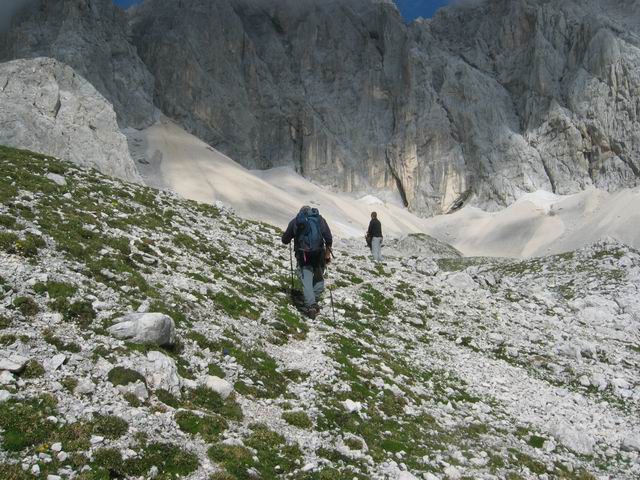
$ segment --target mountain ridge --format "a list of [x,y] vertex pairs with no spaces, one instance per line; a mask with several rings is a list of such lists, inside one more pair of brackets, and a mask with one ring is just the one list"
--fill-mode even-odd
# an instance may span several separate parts
[[[90,78],[98,74],[97,88],[113,103],[122,126],[148,127],[155,119],[153,104],[197,136],[250,169],[288,165],[309,178],[340,191],[359,193],[397,190],[412,211],[425,215],[444,213],[468,203],[491,211],[506,206],[525,194],[541,189],[560,194],[572,194],[592,186],[611,191],[636,185],[640,174],[637,98],[640,87],[640,14],[634,1],[608,2],[602,11],[597,1],[584,4],[546,0],[488,1],[477,6],[443,8],[433,19],[405,25],[393,4],[361,0],[347,5],[342,2],[258,2],[246,0],[190,1],[186,3],[147,1],[129,11],[130,26],[107,0],[82,5],[92,13],[80,20],[71,1],[47,2],[48,12],[66,9],[65,29],[77,33],[60,42],[53,41],[64,16],[23,13],[8,33],[0,35],[0,60],[45,53],[68,62]],[[90,55],[87,40],[111,37],[118,48]],[[105,84],[109,69],[127,74]]]

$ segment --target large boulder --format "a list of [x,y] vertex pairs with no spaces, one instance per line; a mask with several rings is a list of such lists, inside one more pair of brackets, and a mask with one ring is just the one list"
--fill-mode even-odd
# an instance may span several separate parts
[[71,161],[82,166],[94,167],[102,173],[130,181],[141,181],[129,152],[126,137],[120,132],[112,106],[91,84],[68,66],[49,58],[38,58],[31,60],[18,60],[0,64],[0,144],[35,151]]
[[143,374],[149,387],[156,389],[164,389],[175,395],[179,395],[182,384],[182,379],[179,375],[175,361],[161,352],[157,351],[149,351],[144,361],[138,363],[137,367]]
[[206,379],[205,385],[210,389],[214,391],[220,395],[224,400],[232,393],[234,389],[232,384],[226,380],[216,376],[208,376]]
[[146,344],[153,344],[161,346],[169,346],[175,344],[176,337],[175,326],[173,319],[165,314],[159,313],[131,313],[116,320],[116,323],[108,329],[109,333],[115,337],[135,343]]
[[27,357],[17,354],[13,352],[9,351],[0,350],[0,371],[4,370],[9,372],[16,373],[21,372],[25,367],[29,360]]

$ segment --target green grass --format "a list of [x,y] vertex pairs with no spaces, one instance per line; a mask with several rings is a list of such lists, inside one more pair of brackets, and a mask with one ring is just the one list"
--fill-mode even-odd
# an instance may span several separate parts
[[394,302],[392,298],[385,297],[381,292],[370,286],[369,286],[361,293],[361,297],[364,301],[367,307],[376,315],[383,317],[387,317],[390,313],[394,311]]
[[163,403],[173,408],[180,408],[182,401],[179,399],[169,391],[162,389],[158,389],[155,393],[158,400]]
[[260,398],[276,398],[285,393],[288,384],[288,380],[283,374],[278,371],[278,365],[276,361],[264,351],[255,349],[251,350],[241,348],[236,346],[233,342],[226,340],[222,340],[209,345],[212,351],[223,352],[236,358],[239,364],[245,368],[246,374],[253,382],[253,386],[241,380],[235,383],[235,389],[240,393],[244,395],[250,395]]
[[309,416],[304,412],[301,411],[297,412],[284,412],[281,417],[289,424],[296,427],[304,429],[310,429],[314,426]]
[[109,371],[108,376],[108,380],[114,385],[126,385],[140,381],[146,385],[146,380],[143,375],[138,372],[134,370],[123,367],[115,367]]
[[198,434],[207,442],[215,442],[219,437],[228,427],[227,421],[222,417],[218,415],[199,415],[189,411],[178,411],[174,417],[176,422],[181,430],[194,435]]
[[154,466],[158,469],[158,479],[165,480],[183,477],[192,473],[198,468],[199,462],[196,455],[175,445],[167,443],[152,443],[141,446],[138,456],[123,461],[119,450],[111,448],[102,448],[93,453],[93,465],[96,469],[98,476],[93,478],[101,479],[141,477],[146,477],[150,469]]
[[74,296],[77,291],[77,287],[73,285],[67,283],[61,282],[52,281],[45,283],[39,282],[35,284],[33,288],[35,292],[41,295],[47,293],[51,299],[65,298],[69,298]]
[[[298,446],[294,444],[288,444],[282,436],[261,424],[251,426],[252,432],[245,440],[246,447],[234,445],[216,444],[209,448],[208,453],[209,458],[225,469],[227,475],[231,475],[238,480],[248,480],[255,477],[250,474],[248,470],[254,467],[259,473],[261,478],[284,478],[296,470],[301,465],[302,455]],[[257,463],[254,459],[254,454],[249,448],[254,449]]]
[[251,319],[256,320],[260,317],[260,313],[258,309],[253,306],[249,301],[241,298],[227,291],[228,292],[218,292],[212,295],[212,298],[218,307],[231,317],[237,319],[244,317]]
[[3,430],[2,437],[2,448],[7,451],[18,452],[41,443],[52,437],[57,428],[55,423],[47,420],[47,417],[57,414],[55,398],[47,395],[21,400],[13,398],[0,404],[0,426]]
[[212,446],[208,450],[208,455],[210,459],[222,467],[237,480],[249,480],[253,478],[247,471],[254,466],[253,454],[248,448],[237,445],[231,445],[217,444]]
[[188,391],[185,395],[185,400],[195,406],[220,415],[226,419],[231,420],[240,421],[243,417],[242,410],[235,400],[233,394],[225,400],[216,392],[204,386],[200,386],[193,390]]
[[26,296],[19,296],[14,299],[13,304],[24,316],[29,317],[35,316],[39,313],[40,309],[37,303],[32,297]]
[[116,439],[122,437],[128,430],[128,424],[125,420],[115,416],[98,416],[93,422],[93,432],[106,438],[111,439]]
[[20,372],[19,376],[24,379],[30,379],[42,377],[45,373],[44,367],[37,361],[32,359],[28,361],[25,367],[22,372]]

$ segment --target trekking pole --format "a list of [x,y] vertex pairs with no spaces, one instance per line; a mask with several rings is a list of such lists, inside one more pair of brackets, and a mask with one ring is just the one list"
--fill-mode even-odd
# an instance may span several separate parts
[[333,299],[332,290],[330,286],[328,286],[328,288],[330,295],[331,305],[333,317],[334,323],[336,323],[335,312],[334,303]]
[[289,246],[290,256],[290,269],[291,289],[291,294],[293,294],[294,288],[293,270],[292,255],[292,247],[290,242]]
[[[331,286],[327,282],[327,287],[329,291],[331,306],[333,317],[334,323],[336,323],[335,312],[334,304]],[[335,258],[335,257],[331,248],[327,246],[327,248],[330,253],[331,257]],[[325,268],[326,270],[326,265]]]

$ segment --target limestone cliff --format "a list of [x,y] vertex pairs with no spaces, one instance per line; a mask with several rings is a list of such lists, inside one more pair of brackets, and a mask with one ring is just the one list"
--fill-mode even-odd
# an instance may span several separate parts
[[126,138],[119,130],[113,108],[93,86],[69,67],[52,59],[40,58],[29,60],[17,60],[0,64],[0,144],[27,149],[69,159],[80,165],[96,168],[103,173],[131,181],[141,181],[129,153]]
[[143,59],[155,76],[157,105],[199,135],[247,166],[261,168],[292,163],[305,175],[341,190],[398,189],[409,206],[425,214],[446,211],[468,200],[489,209],[507,204],[525,193],[539,188],[566,194],[593,185],[610,190],[635,184],[640,170],[637,97],[640,92],[639,8],[633,1],[608,2],[605,10],[599,2],[531,0],[493,0],[474,7],[444,9],[432,20],[405,26],[392,3],[361,0],[341,2],[230,0],[202,1],[148,0],[132,14],[134,40]]
[[0,57],[27,56],[46,51],[80,70],[114,104],[122,125],[143,126],[153,120],[152,91],[156,106],[198,136],[246,166],[254,169],[293,164],[303,175],[335,189],[355,192],[398,191],[410,209],[425,214],[447,212],[467,202],[491,209],[508,204],[526,192],[541,189],[568,194],[592,185],[609,190],[637,184],[640,173],[640,6],[633,0],[489,0],[441,10],[433,19],[405,25],[392,2],[369,0],[275,0],[148,0],[129,12],[130,26],[125,25],[124,14],[105,0],[40,0],[40,7],[14,19],[12,30],[0,37]]

